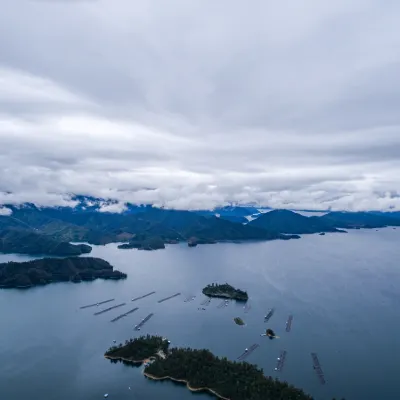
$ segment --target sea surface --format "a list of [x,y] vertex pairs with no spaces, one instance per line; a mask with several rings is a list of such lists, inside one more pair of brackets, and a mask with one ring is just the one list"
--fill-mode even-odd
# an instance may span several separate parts
[[[153,382],[143,376],[142,369],[112,363],[102,356],[113,340],[120,341],[146,333],[157,333],[168,337],[173,345],[209,349],[216,354],[234,359],[255,342],[261,345],[246,360],[262,367],[267,375],[276,376],[302,388],[319,400],[344,397],[348,400],[399,400],[400,342],[400,229],[387,228],[379,230],[355,230],[345,234],[307,235],[298,240],[255,243],[202,245],[192,249],[183,245],[170,245],[164,250],[149,252],[133,250],[118,250],[116,245],[94,246],[91,256],[102,257],[129,276],[123,281],[96,281],[88,283],[58,283],[26,290],[0,289],[0,398],[8,400],[97,400],[107,393],[110,399],[176,400],[211,399],[208,394],[193,394],[181,385],[170,382]],[[222,301],[215,298],[204,310],[198,310],[203,299],[201,289],[210,282],[228,283],[248,291],[251,306],[246,314],[243,306],[233,302],[224,308],[216,308]],[[320,384],[312,367],[311,351],[317,353],[327,381],[325,387]],[[277,374],[274,369],[281,349],[288,351],[283,371]],[[155,314],[139,332],[133,331],[133,326],[150,313]],[[97,310],[126,301],[124,306],[97,316],[93,315]],[[280,338],[273,341],[259,335],[271,326]],[[33,259],[18,255],[0,255],[0,262]],[[80,306],[98,302],[115,297],[115,302],[81,310]],[[114,323],[109,320],[135,307],[139,307],[138,311]],[[277,309],[267,325],[262,320],[270,307]],[[242,317],[247,324],[243,327],[236,326],[232,320],[236,315]],[[292,330],[287,334],[285,324],[289,314],[293,314]],[[130,299],[152,291],[156,294],[132,303]],[[183,294],[161,304],[156,301],[178,292]],[[187,296],[197,296],[193,302],[183,302]]]

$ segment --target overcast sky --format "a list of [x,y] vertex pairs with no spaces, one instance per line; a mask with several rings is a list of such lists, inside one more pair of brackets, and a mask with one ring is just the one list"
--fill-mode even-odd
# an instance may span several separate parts
[[388,0],[273,0],[248,1],[236,0],[2,0],[0,7],[0,204],[30,201],[45,205],[68,204],[68,194],[73,193],[116,198],[122,201],[149,202],[175,208],[209,208],[229,201],[254,202],[273,207],[319,209],[400,209],[400,2]]

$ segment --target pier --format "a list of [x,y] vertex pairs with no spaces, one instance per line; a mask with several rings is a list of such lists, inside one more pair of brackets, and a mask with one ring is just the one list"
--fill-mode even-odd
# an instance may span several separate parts
[[136,308],[132,309],[125,313],[118,316],[111,320],[111,322],[114,322],[134,312],[139,309],[138,308],[137,306]]
[[113,309],[126,305],[126,303],[122,303],[117,305],[116,305],[100,311],[93,314],[94,315],[99,315],[103,313],[107,312]]
[[229,302],[228,300],[223,300],[219,305],[218,303],[217,308],[222,308],[226,307],[229,303]]
[[292,314],[291,316],[290,314],[286,323],[286,332],[290,332],[291,331],[291,327],[293,318]]
[[255,349],[259,347],[259,344],[255,344],[257,343],[254,344],[238,357],[237,360],[241,361],[248,357]]
[[318,357],[316,353],[311,353],[311,355],[313,362],[313,367],[316,372],[321,384],[325,384],[326,383],[323,371],[319,361]]
[[189,296],[185,298],[184,302],[190,302],[194,300],[196,296]]
[[155,313],[151,313],[143,319],[142,320],[138,325],[135,325],[134,330],[138,331],[154,314]]
[[210,304],[211,300],[211,298],[205,298],[207,299],[203,300],[204,301],[200,303],[200,305],[207,306]]
[[83,306],[80,307],[80,309],[82,309],[98,306],[102,304],[103,304],[116,300],[114,299],[111,299],[107,300],[96,303]]
[[133,302],[144,298],[156,293],[154,290],[153,292],[151,292],[142,296],[131,299],[131,302]]
[[281,371],[282,371],[284,365],[287,352],[288,351],[281,351],[280,355],[277,360],[277,364],[275,370],[280,372]]
[[247,313],[248,313],[248,312],[251,308],[251,304],[247,301],[244,307],[242,308],[244,308],[244,312]]
[[270,308],[267,314],[264,318],[264,322],[268,322],[269,320],[273,315],[275,311],[273,308],[271,310]]
[[181,293],[177,293],[173,295],[162,299],[157,302],[160,303],[161,303],[168,300],[178,296],[182,294]]

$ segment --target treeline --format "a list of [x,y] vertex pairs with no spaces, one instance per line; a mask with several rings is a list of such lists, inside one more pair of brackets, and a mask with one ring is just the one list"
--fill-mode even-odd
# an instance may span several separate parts
[[258,368],[254,365],[244,362],[239,363],[230,361],[226,358],[217,357],[207,350],[196,350],[189,348],[172,348],[165,360],[159,359],[145,368],[145,372],[156,377],[168,377],[187,381],[192,388],[209,388],[224,397],[234,400],[312,400],[312,397],[291,385],[273,378],[264,376],[263,370]]
[[103,259],[90,257],[70,257],[68,258],[47,258],[23,262],[9,262],[0,264],[0,287],[7,288],[14,288],[31,287],[37,285],[44,285],[53,282],[61,282],[70,281],[74,282],[89,281],[99,278],[104,279],[123,279],[128,276],[124,273],[113,270],[113,266]]
[[248,300],[248,296],[247,292],[239,289],[236,289],[227,283],[223,284],[217,284],[212,283],[211,285],[207,285],[202,291],[205,295],[213,297],[228,297],[239,300],[244,301]]
[[166,353],[168,350],[169,343],[160,336],[153,336],[147,335],[132,339],[126,340],[124,344],[120,343],[120,344],[116,346],[112,346],[106,351],[105,356],[108,356],[118,358],[122,358],[140,361],[148,358],[155,355],[160,349]]

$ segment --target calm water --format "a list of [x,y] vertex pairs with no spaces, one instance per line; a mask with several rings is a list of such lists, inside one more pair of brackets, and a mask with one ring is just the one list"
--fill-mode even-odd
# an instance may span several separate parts
[[[149,252],[117,250],[116,245],[94,247],[92,255],[104,258],[129,275],[126,281],[99,281],[78,284],[62,283],[26,290],[0,290],[0,397],[9,400],[41,399],[46,400],[89,400],[102,399],[104,393],[109,393],[109,400],[144,399],[148,400],[209,399],[207,394],[191,394],[185,387],[169,382],[150,382],[143,377],[141,368],[133,368],[111,363],[103,358],[104,351],[112,344],[112,340],[122,341],[138,334],[131,328],[150,312],[155,314],[140,333],[158,333],[169,337],[173,345],[212,349],[214,353],[234,359],[253,343],[261,345],[247,360],[263,367],[266,373],[273,375],[277,356],[282,349],[288,351],[284,369],[278,376],[303,388],[320,400],[343,396],[350,400],[394,400],[399,398],[397,373],[400,369],[400,290],[400,231],[389,228],[378,231],[354,231],[349,233],[305,236],[300,240],[242,244],[219,244],[189,248],[183,245],[172,245],[163,251]],[[245,314],[242,307],[232,303],[226,308],[218,309],[219,300],[213,300],[206,311],[198,311],[202,287],[213,281],[224,282],[249,290],[251,309]],[[119,302],[127,302],[127,306],[93,317],[96,307],[79,311],[80,306],[114,297]],[[259,337],[264,328],[263,317],[270,306],[277,309],[269,324],[281,338],[273,341]],[[310,352],[317,352],[328,383],[321,387],[312,368]],[[136,306],[138,311],[114,323],[109,322],[112,318]],[[154,290],[158,293],[133,304],[130,299]],[[16,255],[0,255],[0,262],[30,258]],[[289,314],[294,315],[291,333],[285,333],[285,322]],[[183,296],[158,304],[157,300],[181,291]],[[231,319],[239,314],[247,324],[244,328],[236,326]],[[197,295],[195,301],[184,303],[184,296]]]

